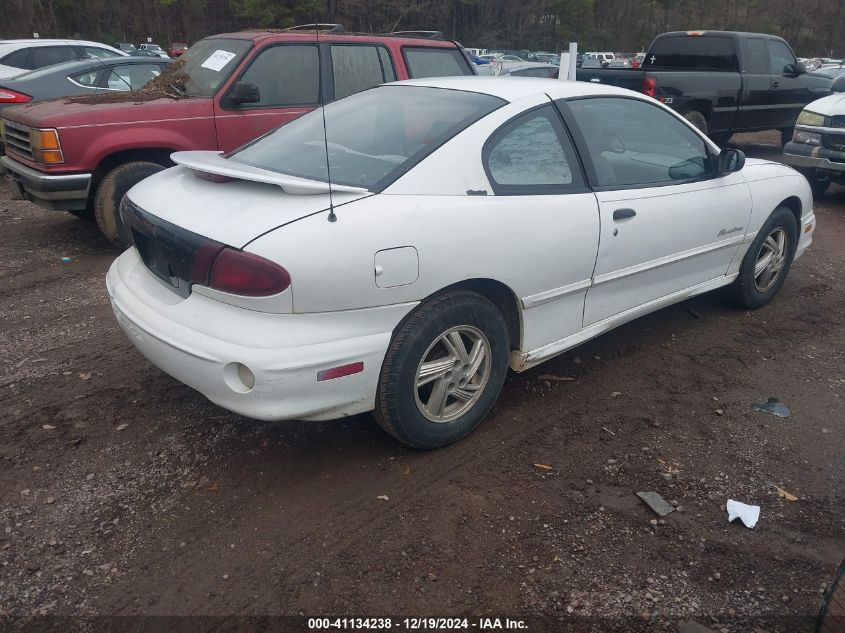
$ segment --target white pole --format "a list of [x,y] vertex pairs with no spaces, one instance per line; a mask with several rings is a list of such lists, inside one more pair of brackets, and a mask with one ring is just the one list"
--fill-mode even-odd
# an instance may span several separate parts
[[577,42],[570,42],[569,47],[569,52],[568,79],[572,81],[576,81],[577,59],[577,55],[578,47]]

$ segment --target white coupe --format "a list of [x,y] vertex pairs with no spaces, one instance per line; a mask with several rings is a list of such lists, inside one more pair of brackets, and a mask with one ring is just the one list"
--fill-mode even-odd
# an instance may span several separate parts
[[214,152],[179,152],[172,156],[177,165],[132,187],[122,206],[123,229],[133,245],[111,267],[106,281],[117,319],[136,347],[158,367],[223,407],[252,418],[322,420],[374,411],[382,428],[413,447],[434,448],[471,433],[493,407],[508,370],[523,371],[638,316],[722,286],[745,308],[761,308],[779,291],[794,259],[810,245],[815,225],[811,192],[806,179],[785,165],[745,158],[738,149],[721,150],[672,110],[641,94],[598,84],[537,79],[472,77],[417,80],[381,86],[334,102],[264,136],[227,156]]

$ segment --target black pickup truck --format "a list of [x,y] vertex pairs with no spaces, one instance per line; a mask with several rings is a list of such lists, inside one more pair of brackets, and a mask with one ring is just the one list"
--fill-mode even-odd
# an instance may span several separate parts
[[791,139],[798,115],[806,104],[831,93],[832,80],[828,77],[811,74],[797,60],[790,46],[780,37],[762,34],[721,31],[690,31],[662,33],[653,42],[640,69],[579,69],[576,76],[578,80],[610,84],[642,92],[659,100],[679,112],[718,143],[723,145],[734,133],[779,129],[784,144]]

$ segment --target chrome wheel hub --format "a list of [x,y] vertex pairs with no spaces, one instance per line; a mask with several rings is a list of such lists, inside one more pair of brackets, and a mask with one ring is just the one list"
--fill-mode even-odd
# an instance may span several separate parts
[[789,239],[785,229],[777,228],[765,240],[758,256],[754,272],[754,279],[755,287],[758,292],[765,292],[772,288],[778,279],[786,261],[789,244]]
[[442,423],[453,421],[471,409],[482,395],[489,380],[491,367],[491,348],[486,336],[475,327],[465,325],[451,328],[439,336],[427,349],[417,369],[415,396],[417,406],[422,415],[433,422]]

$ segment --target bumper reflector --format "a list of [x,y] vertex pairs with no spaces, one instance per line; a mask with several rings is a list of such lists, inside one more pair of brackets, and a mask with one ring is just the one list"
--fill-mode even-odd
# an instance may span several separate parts
[[350,364],[319,371],[317,374],[317,382],[321,382],[363,372],[364,362],[356,362]]

